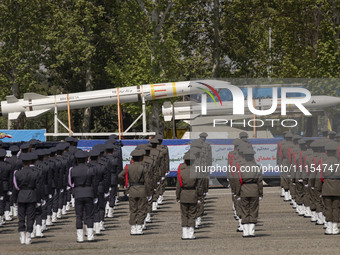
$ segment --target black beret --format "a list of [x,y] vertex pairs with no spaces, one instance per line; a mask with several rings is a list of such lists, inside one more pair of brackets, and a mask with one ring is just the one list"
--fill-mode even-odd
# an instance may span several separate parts
[[31,139],[31,141],[30,139],[28,143],[32,145],[35,145],[39,142],[35,139]]
[[284,137],[287,138],[292,138],[293,136],[293,135],[290,131],[286,133]]
[[194,147],[202,148],[203,146],[203,144],[201,140],[200,139],[196,139],[191,142],[191,146]]
[[75,158],[79,159],[86,158],[89,156],[87,152],[82,150],[78,150],[77,152],[76,150],[75,157]]
[[57,151],[63,151],[67,148],[66,147],[65,143],[58,143],[56,147]]
[[239,135],[240,138],[244,137],[248,137],[248,133],[244,132],[241,132]]
[[27,143],[23,143],[20,147],[20,149],[24,149],[22,150],[27,149],[29,148],[29,144]]
[[114,149],[114,145],[110,143],[108,143],[105,145],[105,149],[108,150],[113,150]]
[[298,144],[306,144],[306,140],[300,139],[298,142]]
[[37,149],[39,150],[35,150],[35,154],[38,156],[43,156],[47,153],[42,149]]
[[191,153],[186,153],[183,158],[185,160],[194,160],[197,158]]
[[245,155],[254,155],[255,153],[255,152],[252,148],[248,148],[244,150],[243,153]]
[[302,138],[300,135],[294,135],[293,138],[293,140],[298,140]]
[[332,142],[328,142],[325,146],[325,150],[330,151],[336,151],[338,150],[338,146],[336,142],[330,141]]
[[5,149],[0,149],[0,156],[1,158],[5,157],[7,153]]
[[156,144],[154,143],[158,144],[159,144],[159,143],[158,139],[154,138],[152,138],[151,140],[150,138],[150,143],[153,143]]
[[162,135],[159,134],[154,137],[159,140],[163,140],[164,139]]
[[21,149],[17,146],[15,145],[13,145],[9,147],[9,150],[12,152],[17,152]]
[[233,140],[233,145],[237,145],[236,146],[240,145],[243,141],[241,139],[237,138]]
[[74,138],[72,137],[68,137],[64,140],[69,143],[69,142],[73,142],[74,140]]
[[89,156],[93,157],[100,156],[98,155],[102,152],[98,149],[95,148],[93,149],[89,152]]

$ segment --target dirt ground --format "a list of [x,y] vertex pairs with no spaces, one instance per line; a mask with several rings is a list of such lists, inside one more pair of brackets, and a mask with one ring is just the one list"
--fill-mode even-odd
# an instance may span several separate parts
[[45,233],[45,238],[33,239],[32,245],[20,245],[17,229],[17,219],[6,223],[0,230],[0,254],[134,254],[244,254],[340,254],[340,236],[325,236],[323,227],[312,224],[308,218],[299,217],[288,203],[283,202],[279,195],[281,190],[277,187],[264,187],[264,198],[260,205],[260,215],[259,222],[256,227],[256,238],[242,239],[242,233],[236,233],[237,223],[233,217],[230,189],[210,189],[206,205],[206,214],[203,218],[201,228],[196,231],[196,240],[188,241],[181,240],[181,231],[179,205],[175,200],[175,190],[169,190],[165,192],[164,203],[161,207],[152,217],[153,222],[149,224],[144,236],[130,236],[128,221],[128,202],[121,202],[116,209],[114,218],[106,219],[106,229],[101,236],[96,236],[96,242],[76,244],[75,214],[73,209]]

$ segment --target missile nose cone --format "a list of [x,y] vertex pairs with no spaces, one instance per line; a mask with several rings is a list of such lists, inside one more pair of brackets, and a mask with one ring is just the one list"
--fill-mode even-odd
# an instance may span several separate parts
[[337,106],[335,105],[340,104],[340,99],[339,97],[327,96],[312,96],[310,102],[312,106],[318,107],[322,107]]

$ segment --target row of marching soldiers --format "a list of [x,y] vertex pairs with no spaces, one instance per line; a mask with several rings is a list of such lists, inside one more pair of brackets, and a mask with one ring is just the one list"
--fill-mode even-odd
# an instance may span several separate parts
[[113,210],[117,202],[116,198],[118,189],[118,175],[122,170],[122,160],[121,143],[117,141],[115,136],[111,136],[105,143],[96,145],[90,153],[77,149],[78,139],[70,137],[59,143],[54,147],[47,149],[37,149],[37,147],[43,147],[43,143],[39,144],[37,140],[32,140],[19,146],[10,146],[12,156],[7,159],[5,149],[0,149],[0,209],[1,223],[12,220],[11,216],[18,217],[18,228],[21,244],[31,244],[33,237],[44,237],[43,232],[48,230],[48,226],[54,225],[70,210],[71,206],[75,207],[76,217],[77,241],[83,242],[83,220],[87,226],[87,237],[89,241],[94,240],[94,233],[99,234],[101,230],[105,230],[104,225],[104,216],[113,217]]
[[340,162],[340,135],[332,131],[330,133],[326,127],[321,130],[323,136],[317,140],[310,138],[303,139],[300,135],[293,135],[290,131],[285,133],[283,141],[278,142],[277,159],[277,164],[284,166],[290,171],[281,171],[281,183],[282,191],[281,195],[286,202],[290,202],[298,215],[306,218],[310,218],[310,221],[325,228],[325,235],[335,235],[339,234],[339,230],[338,226],[340,215],[340,170],[339,166]]
[[179,165],[177,173],[176,194],[176,199],[180,204],[182,228],[182,240],[186,240],[195,239],[194,230],[200,227],[204,213],[204,208],[206,197],[208,193],[210,171],[209,168],[212,164],[212,154],[211,145],[205,141],[208,135],[208,134],[204,132],[199,135],[200,138],[192,141],[189,149],[183,157],[184,162]]
[[234,139],[233,143],[234,147],[233,151],[229,152],[228,157],[228,171],[227,176],[232,194],[234,217],[238,222],[237,232],[242,232],[242,237],[255,237],[255,227],[257,222],[259,210],[259,203],[263,197],[263,188],[262,169],[256,163],[254,156],[255,152],[251,144],[248,140],[248,134],[242,131],[239,135],[240,138]]
[[131,235],[144,235],[143,230],[147,229],[146,224],[152,222],[151,215],[154,212],[158,209],[160,204],[163,204],[163,194],[165,189],[164,185],[165,177],[169,171],[169,155],[167,146],[162,144],[163,138],[160,134],[149,138],[149,144],[139,144],[131,153],[132,158],[130,163],[125,166],[123,171],[119,175],[119,180],[124,183],[129,200],[129,205],[130,217],[129,222]]

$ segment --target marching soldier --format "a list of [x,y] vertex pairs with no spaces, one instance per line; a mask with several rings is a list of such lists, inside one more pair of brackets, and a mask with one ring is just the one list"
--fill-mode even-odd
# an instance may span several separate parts
[[147,196],[148,196],[145,184],[146,168],[143,162],[143,156],[145,155],[145,151],[141,149],[131,151],[131,155],[133,159],[133,164],[127,165],[124,170],[120,173],[119,178],[125,180],[126,186],[128,186],[129,202],[130,218],[129,223],[131,226],[130,235],[143,235],[143,228],[144,220],[146,216],[147,206]]
[[7,155],[6,150],[2,149],[0,149],[0,164],[1,174],[2,180],[3,198],[0,202],[0,216],[4,216],[4,221],[10,221],[13,219],[10,215],[10,199],[12,194],[13,186],[13,173],[11,168],[11,164],[6,161],[5,162],[6,153]]
[[192,153],[186,153],[183,158],[185,163],[179,165],[177,174],[176,193],[176,200],[180,203],[182,224],[182,240],[189,239],[195,239],[194,233],[195,223],[195,219],[197,212],[197,207],[198,197],[204,195],[200,185],[201,180],[195,177],[195,172],[192,166],[196,158]]
[[325,235],[335,235],[339,234],[338,224],[339,222],[340,212],[339,208],[340,204],[340,174],[338,170],[339,165],[339,161],[336,156],[337,148],[337,144],[334,142],[328,142],[325,147],[327,156],[325,159],[321,158],[319,163],[321,167],[320,171],[318,171],[318,177],[316,180],[316,188],[321,195],[322,193],[322,197],[325,208],[326,226]]
[[[205,163],[207,167],[212,166],[212,149],[210,144],[206,142],[206,139],[208,135],[208,134],[204,132],[199,135],[203,145],[202,150],[202,154],[204,155],[205,159]],[[205,197],[208,192],[209,186],[210,172],[206,170],[204,178],[203,177],[202,181],[204,188],[204,196],[205,194]]]
[[20,235],[20,243],[29,245],[31,242],[31,234],[33,231],[34,220],[36,215],[36,207],[39,207],[40,199],[40,195],[38,191],[39,183],[38,174],[30,165],[32,160],[36,160],[37,156],[32,153],[23,153],[20,155],[23,165],[22,169],[14,171],[13,181],[15,189],[14,190],[14,201],[18,206],[18,216],[19,220],[18,224],[18,228]]
[[[277,166],[278,166],[282,165],[283,157],[282,151],[282,147],[286,141],[285,136],[285,135],[287,132],[286,130],[283,134],[284,140],[280,141],[278,141],[277,146],[277,153],[276,157],[277,161]],[[282,177],[280,172],[280,179],[281,193],[280,197],[284,197],[285,193],[284,187],[283,186],[283,182]]]
[[83,220],[87,227],[87,241],[94,241],[94,235],[93,231],[94,221],[94,205],[98,203],[97,190],[97,185],[95,181],[95,174],[93,169],[89,168],[86,164],[88,157],[88,153],[80,150],[75,153],[75,158],[77,162],[76,166],[70,168],[68,177],[69,186],[73,188],[73,194],[75,198],[76,225],[77,233],[77,242],[84,242],[83,229]]
[[[282,165],[286,167],[290,168],[291,162],[291,154],[290,152],[293,145],[292,138],[293,136],[291,132],[287,132],[285,136],[286,142],[283,144],[282,149],[282,157],[283,155]],[[282,184],[285,192],[284,201],[287,202],[291,200],[291,197],[289,189],[290,185],[290,174],[285,172],[282,172],[281,175]]]
[[158,205],[157,200],[158,202],[158,186],[160,185],[161,175],[161,168],[162,166],[161,155],[162,157],[161,152],[157,147],[159,143],[158,139],[154,138],[153,138],[149,140],[149,141],[151,145],[150,155],[154,161],[155,166],[154,171],[154,181],[156,189],[152,199],[153,203],[152,204],[152,211],[157,211]]
[[263,186],[262,173],[260,168],[254,161],[254,155],[255,153],[253,149],[249,148],[243,151],[245,160],[244,164],[238,168],[239,178],[236,188],[236,193],[240,202],[240,205],[242,213],[243,237],[255,237],[255,225],[257,222],[259,207],[259,201],[261,201],[263,197]]

